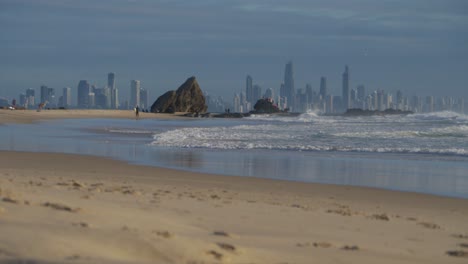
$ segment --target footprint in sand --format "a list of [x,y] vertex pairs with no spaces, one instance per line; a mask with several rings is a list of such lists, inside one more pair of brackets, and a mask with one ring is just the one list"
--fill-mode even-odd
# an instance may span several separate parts
[[14,199],[10,197],[5,197],[1,200],[4,202],[12,203],[15,204],[19,204],[19,200]]
[[66,205],[58,203],[53,203],[47,202],[42,204],[44,207],[48,207],[57,210],[71,212],[75,213],[81,211],[81,208],[72,208]]
[[429,229],[440,229],[442,228],[438,225],[434,223],[426,222],[419,222],[418,225],[422,226]]
[[332,244],[327,242],[314,242],[312,245],[317,248],[328,248],[332,247]]
[[222,260],[223,256],[224,255],[214,250],[209,250],[211,251],[207,251],[206,254],[213,256],[214,258],[218,260]]
[[358,251],[360,248],[359,247],[355,245],[349,246],[350,245],[346,245],[341,248],[342,250],[351,251]]
[[223,231],[215,231],[214,230],[213,235],[218,236],[230,237],[232,236],[228,233]]
[[78,223],[72,223],[73,227],[74,226],[85,228],[89,228],[90,227],[88,223],[84,222],[80,222]]
[[168,239],[173,237],[173,233],[172,235],[169,231],[153,231],[154,234],[155,232],[155,234],[164,238]]
[[391,219],[384,213],[380,214],[374,214],[371,216],[369,217],[372,219],[385,221],[389,221]]
[[458,250],[451,250],[453,251],[448,251],[445,253],[449,256],[455,257],[468,258],[468,251]]
[[236,251],[236,247],[230,244],[226,243],[218,242],[217,245],[222,249],[230,252],[234,252]]
[[454,234],[452,235],[454,238],[463,239],[468,239],[468,235],[460,234]]

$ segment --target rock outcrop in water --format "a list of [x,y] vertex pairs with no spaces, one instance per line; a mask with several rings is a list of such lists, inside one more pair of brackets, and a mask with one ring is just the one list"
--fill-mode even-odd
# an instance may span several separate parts
[[205,98],[199,85],[195,77],[193,76],[185,81],[176,91],[172,90],[167,92],[162,95],[155,101],[151,107],[151,112],[156,113],[166,113],[183,112],[198,113],[202,113],[206,112],[207,108]]
[[267,99],[263,98],[265,99],[259,99],[254,106],[254,110],[253,113],[277,113],[281,112],[277,105],[275,105],[273,101],[270,99],[269,98]]

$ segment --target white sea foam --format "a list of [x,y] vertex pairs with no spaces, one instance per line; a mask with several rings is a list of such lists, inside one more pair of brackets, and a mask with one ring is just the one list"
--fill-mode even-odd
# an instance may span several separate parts
[[349,118],[321,116],[311,112],[296,117],[254,116],[246,120],[240,121],[240,125],[232,126],[214,126],[178,128],[154,134],[152,145],[159,146],[181,148],[234,149],[260,149],[306,151],[378,152],[383,153],[418,153],[468,156],[468,123],[463,121],[464,116],[454,117],[453,113],[449,112],[403,116],[381,116]]

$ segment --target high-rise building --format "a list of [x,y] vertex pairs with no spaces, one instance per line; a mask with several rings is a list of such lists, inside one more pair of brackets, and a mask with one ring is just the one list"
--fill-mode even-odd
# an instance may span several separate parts
[[349,69],[347,65],[345,66],[345,70],[342,76],[342,94],[343,110],[345,111],[352,106],[351,101],[349,85]]
[[312,85],[310,84],[306,84],[305,92],[306,96],[306,102],[307,104],[311,104],[314,100],[314,93],[312,87]]
[[362,102],[364,101],[366,97],[365,86],[363,85],[359,85],[357,88],[357,99]]
[[47,86],[43,85],[40,88],[40,93],[41,103],[43,103],[47,101],[48,101],[49,97],[49,88]]
[[274,93],[272,88],[267,88],[269,89],[266,89],[264,96],[264,98],[269,98],[274,99]]
[[64,88],[63,89],[62,102],[62,106],[68,108],[66,107],[70,107],[72,103],[71,94],[71,89],[70,87],[66,87]]
[[110,104],[110,108],[115,109],[119,108],[118,90],[116,87],[115,82],[115,73],[113,72],[110,73],[108,73],[108,78],[107,87],[109,90]]
[[241,112],[241,111],[240,108],[241,110],[240,98],[238,94],[235,94],[233,100],[234,112],[237,113]]
[[88,108],[94,108],[95,106],[95,94],[94,92],[90,92],[88,95],[88,99],[87,102],[88,104]]
[[131,81],[130,94],[130,107],[134,108],[132,107],[140,106],[140,81],[138,80],[133,80]]
[[284,81],[284,88],[285,96],[289,105],[290,110],[291,110],[295,111],[296,103],[296,99],[295,101],[296,94],[294,84],[294,72],[293,65],[292,61],[290,61],[286,64],[285,68]]
[[148,104],[149,102],[149,93],[147,89],[145,89],[141,88],[140,93],[140,107],[143,109],[149,109],[150,105]]
[[32,88],[30,88],[26,90],[26,94],[28,106],[34,106],[35,104],[35,90]]
[[327,85],[327,81],[326,77],[323,77],[323,75],[320,79],[320,95],[323,101],[324,99],[325,101],[327,94],[328,96]]
[[115,85],[115,73],[111,72],[112,73],[108,73],[108,78],[107,87],[111,89],[115,89],[116,88]]
[[261,86],[257,85],[254,85],[253,88],[253,96],[252,100],[254,101],[251,102],[254,106],[255,104],[258,100],[262,98],[262,90]]
[[253,80],[251,76],[249,75],[247,75],[246,80],[246,99],[247,101],[252,103],[253,101]]
[[86,80],[80,80],[77,89],[77,104],[78,108],[88,108],[89,106],[89,95],[91,91],[89,82]]

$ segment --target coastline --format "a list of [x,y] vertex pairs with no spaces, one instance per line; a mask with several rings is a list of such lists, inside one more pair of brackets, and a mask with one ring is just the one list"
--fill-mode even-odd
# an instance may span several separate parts
[[[58,109],[48,110],[46,109],[39,112],[35,110],[14,110],[0,109],[0,124],[12,123],[21,124],[29,124],[43,120],[60,119],[101,118],[135,119],[135,113],[131,110],[86,110],[66,109],[62,110]],[[186,113],[165,114],[161,113],[153,113],[139,112],[139,119],[187,119],[188,117],[182,116]]]
[[[461,199],[361,187],[306,183],[247,177],[216,175],[137,165],[106,158],[67,154],[0,151],[0,247],[0,262],[31,261],[42,263],[72,262],[77,263],[234,263],[309,263],[313,260],[322,263],[464,263],[468,254],[468,199]],[[108,110],[70,110],[74,114],[50,113],[43,115],[49,109],[41,112],[0,114],[0,123],[31,122],[54,118],[133,118],[133,112],[126,111],[102,114]],[[153,118],[180,118],[172,115],[148,114]]]

